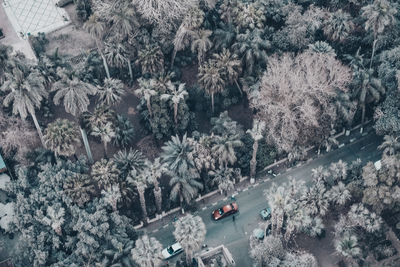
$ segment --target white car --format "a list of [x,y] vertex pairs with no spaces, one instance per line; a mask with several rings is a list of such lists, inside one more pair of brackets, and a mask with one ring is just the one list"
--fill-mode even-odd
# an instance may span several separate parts
[[176,242],[178,243],[172,244],[174,245],[169,246],[162,251],[163,258],[166,260],[174,256],[179,254],[179,253],[183,252],[183,248],[181,247],[180,243]]

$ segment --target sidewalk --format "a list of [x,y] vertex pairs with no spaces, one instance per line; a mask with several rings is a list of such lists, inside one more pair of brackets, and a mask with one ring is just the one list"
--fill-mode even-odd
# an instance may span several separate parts
[[[235,185],[235,192],[231,192],[228,196],[221,195],[218,190],[208,193],[212,195],[197,201],[198,203],[197,211],[192,214],[196,214],[199,210],[205,210],[209,205],[213,206],[220,202],[225,202],[229,200],[232,193],[235,195],[240,192],[244,192],[265,182],[278,177],[279,175],[284,173],[322,156],[328,152],[323,151],[317,156],[317,148],[313,148],[309,150],[307,160],[301,161],[297,165],[288,167],[286,163],[277,164],[271,168],[266,167],[263,171],[257,174],[257,178],[255,184],[250,184],[250,180],[248,178],[243,180]],[[172,224],[175,217],[178,218],[187,214],[182,214],[180,208],[176,211],[171,213],[158,220],[150,223],[145,227],[135,227],[146,232],[157,232],[159,229],[168,227],[168,225]],[[353,128],[349,136],[342,135],[336,139],[339,141],[339,146],[334,149],[331,149],[331,152],[353,142],[359,138],[367,135],[373,132],[372,123],[367,123],[364,128],[364,132],[361,134],[359,130],[359,125]],[[268,173],[270,169],[276,176]]]

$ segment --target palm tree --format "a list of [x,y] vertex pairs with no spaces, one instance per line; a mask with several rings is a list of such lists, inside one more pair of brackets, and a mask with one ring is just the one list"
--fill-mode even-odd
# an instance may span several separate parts
[[211,30],[198,30],[195,34],[191,46],[191,50],[193,53],[197,52],[198,59],[198,63],[201,64],[203,63],[205,56],[208,50],[212,47],[212,43],[209,37],[213,34]]
[[142,74],[150,73],[151,74],[159,73],[163,72],[164,68],[164,56],[159,46],[154,44],[152,45],[147,45],[142,49],[141,49],[138,54],[138,58],[135,63],[141,65],[142,70]]
[[174,49],[172,53],[171,62],[171,70],[173,67],[174,63],[177,52],[183,50],[187,47],[189,46],[190,42],[194,39],[196,35],[195,31],[193,31],[193,29],[186,26],[182,24],[178,29],[175,35],[173,42],[174,45]]
[[130,55],[128,51],[124,45],[116,40],[109,40],[111,41],[105,43],[105,48],[104,55],[107,61],[110,65],[118,68],[122,68],[123,66],[127,65],[129,71],[130,79],[133,80],[133,73],[131,64]]
[[170,199],[174,201],[179,197],[179,200],[182,211],[184,214],[184,210],[183,206],[184,202],[188,204],[191,200],[197,196],[199,190],[203,189],[203,185],[195,179],[198,176],[193,176],[193,174],[188,172],[180,174],[169,170],[168,174],[172,177],[169,183],[170,186],[172,187],[170,193]]
[[113,126],[111,122],[107,122],[107,123],[100,125],[96,125],[92,128],[91,135],[95,136],[96,137],[100,137],[104,147],[104,153],[105,157],[107,157],[108,145],[111,141],[115,136],[115,132],[113,128]]
[[222,92],[225,88],[225,82],[222,77],[220,69],[211,61],[210,61],[199,67],[199,75],[198,73],[199,81],[198,79],[199,84],[203,87],[207,94],[211,96],[212,112],[214,112],[214,94]]
[[106,32],[106,26],[105,24],[99,17],[96,13],[93,13],[85,23],[83,27],[92,37],[96,42],[97,49],[99,53],[103,60],[103,64],[106,72],[107,78],[110,78],[110,74],[106,59],[103,53],[102,49],[102,40]]
[[346,232],[343,237],[335,242],[335,248],[338,254],[341,255],[351,262],[353,262],[358,258],[361,256],[361,250],[358,244],[358,240],[356,236]]
[[122,197],[119,186],[118,184],[115,184],[102,190],[101,193],[103,196],[104,201],[112,207],[113,211],[115,211],[117,210],[117,206],[120,201]]
[[267,55],[266,51],[269,47],[269,43],[262,38],[262,31],[259,29],[255,29],[251,31],[249,30],[242,34],[238,34],[237,37],[236,43],[234,43],[232,47],[234,51],[241,59],[245,70],[246,70],[247,74],[253,74],[254,66],[257,65],[264,66],[267,59]]
[[118,183],[118,178],[120,173],[115,163],[111,160],[101,159],[102,160],[98,161],[92,166],[91,175],[97,182],[100,188],[106,188]]
[[342,42],[351,34],[354,28],[354,24],[352,23],[350,14],[344,12],[340,9],[335,12],[331,13],[329,13],[329,17],[323,29],[324,31],[325,36],[327,36],[330,40]]
[[340,205],[342,206],[346,204],[346,202],[350,200],[351,199],[351,195],[350,191],[346,188],[345,184],[341,182],[340,181],[337,185],[333,186],[329,192],[329,198],[332,203],[336,205]]
[[359,86],[356,87],[355,93],[358,97],[358,101],[362,111],[361,124],[364,125],[365,118],[366,104],[373,102],[378,102],[381,97],[385,93],[385,89],[382,85],[380,79],[374,77],[372,69],[367,70],[363,69],[359,69],[358,71],[354,73],[355,79]]
[[394,24],[396,20],[395,15],[397,12],[396,7],[387,0],[374,0],[373,3],[363,7],[361,10],[362,11],[361,16],[366,19],[365,24],[365,31],[372,30],[374,39],[373,44],[372,53],[370,63],[370,70],[372,67],[372,63],[375,51],[377,39],[378,34],[382,33],[386,27]]
[[114,161],[123,176],[127,176],[132,170],[136,171],[138,173],[142,171],[146,166],[146,158],[143,154],[143,153],[137,150],[130,148],[129,151],[125,149],[126,150],[121,150],[114,155]]
[[193,253],[199,249],[203,243],[205,239],[206,232],[206,228],[204,223],[200,217],[189,214],[174,222],[175,229],[173,233],[176,241],[180,243],[182,247],[186,254],[186,261],[188,265],[192,261]]
[[187,173],[192,173],[192,176],[198,176],[197,172],[195,168],[195,163],[194,163],[192,154],[194,149],[192,144],[185,134],[181,141],[178,136],[172,136],[170,141],[169,141],[162,147],[162,151],[161,156],[162,163],[166,164],[167,169],[172,172],[179,176],[182,176]]
[[140,97],[144,98],[146,102],[147,108],[150,116],[152,116],[151,99],[151,97],[156,95],[158,93],[155,89],[156,85],[156,81],[153,79],[146,79],[140,78],[139,80],[138,78],[139,88],[135,90],[135,94]]
[[37,69],[33,69],[30,71],[26,72],[18,68],[13,68],[12,73],[5,73],[5,81],[0,88],[0,90],[7,94],[3,100],[3,103],[6,107],[12,104],[12,114],[19,114],[22,119],[26,119],[28,113],[32,118],[43,146],[46,147],[45,144],[42,131],[36,117],[35,108],[40,108],[42,100],[46,99],[49,96],[45,86],[46,82],[44,78]]
[[76,146],[79,142],[78,133],[76,127],[73,122],[66,119],[58,119],[52,123],[50,123],[45,131],[44,138],[45,143],[48,148],[54,152],[56,156],[60,155],[68,157],[75,154]]
[[168,90],[166,93],[161,95],[161,100],[171,100],[173,104],[174,108],[174,118],[175,124],[177,124],[178,106],[180,102],[184,100],[188,93],[185,89],[185,85],[184,83],[180,83],[176,89],[175,85],[171,83],[173,82],[169,82],[167,86],[167,90]]
[[227,168],[228,164],[229,163],[233,165],[236,161],[237,159],[235,153],[234,148],[242,146],[243,144],[238,135],[232,135],[228,136],[224,135],[225,136],[216,136],[216,139],[215,137],[216,142],[211,149],[216,158],[218,158],[220,166],[224,166],[224,168]]
[[253,128],[246,131],[251,136],[254,141],[253,145],[253,149],[252,158],[250,162],[250,177],[254,179],[255,177],[256,171],[257,159],[258,143],[263,137],[266,125],[265,122],[257,119],[256,118],[253,122]]
[[63,103],[66,111],[76,117],[82,113],[86,111],[90,103],[89,95],[94,95],[97,91],[96,87],[88,83],[86,83],[80,80],[65,69],[58,69],[57,73],[60,78],[58,81],[53,84],[51,91],[56,91],[53,100],[56,105],[60,104],[61,99],[63,99]]
[[[63,102],[65,110],[69,113],[78,118],[83,112],[87,111],[90,103],[89,95],[94,95],[97,91],[96,87],[88,83],[86,83],[73,76],[71,77],[69,72],[65,69],[58,69],[57,73],[60,78],[58,81],[53,84],[52,91],[57,91],[54,96],[53,100],[56,105],[60,105],[60,101],[63,97]],[[79,124],[80,130],[89,161],[93,162],[92,155],[87,137],[87,133],[80,123]]]
[[330,164],[329,170],[331,175],[335,182],[344,180],[347,178],[348,164],[345,162],[341,160],[337,161],[339,162],[334,162]]
[[162,249],[160,242],[153,237],[149,238],[147,235],[143,235],[143,236],[137,239],[135,243],[135,247],[131,251],[132,259],[140,266],[152,267],[156,267],[161,266],[163,257],[161,253]]
[[385,134],[383,143],[377,148],[381,150],[382,150],[384,155],[388,156],[392,156],[396,154],[396,153],[400,151],[400,137],[398,136],[396,137],[392,135],[386,135]]
[[114,123],[114,128],[116,135],[114,139],[114,144],[120,147],[126,147],[130,144],[131,144],[135,134],[135,130],[132,123],[131,122],[127,117],[118,114],[116,119]]
[[103,86],[99,87],[97,93],[99,98],[100,104],[105,105],[112,106],[118,103],[122,100],[122,98],[126,93],[124,86],[124,85],[121,80],[115,79],[110,78],[112,79],[105,78]]
[[136,187],[137,190],[139,194],[140,202],[142,210],[144,224],[147,224],[147,211],[145,197],[144,193],[148,186],[151,181],[151,177],[148,168],[146,168],[140,172],[139,173],[134,170],[130,172],[128,176]]
[[162,177],[163,173],[167,173],[167,167],[166,169],[165,164],[162,164],[160,159],[159,157],[153,160],[153,162],[149,164],[148,168],[151,179],[151,181],[154,186],[154,193],[156,205],[158,213],[161,213],[162,207],[162,195],[161,188],[159,185],[159,179]]
[[112,26],[111,25],[110,31],[117,34],[120,40],[124,40],[135,30],[133,29],[140,27],[138,19],[138,15],[135,10],[130,1],[120,1],[122,2],[117,2],[113,4],[111,9],[108,15],[109,22]]
[[237,81],[241,72],[241,64],[240,60],[237,59],[237,55],[235,54],[231,54],[231,52],[224,48],[220,54],[214,54],[213,56],[216,63],[217,68],[219,68],[222,73],[223,78],[227,83],[231,84],[235,83],[241,95],[242,91]]
[[235,179],[235,173],[233,169],[234,168],[229,168],[225,169],[220,167],[219,169],[215,170],[211,170],[207,173],[213,178],[212,183],[218,185],[218,189],[220,190],[221,194],[223,194],[223,192],[227,192],[233,189],[234,189],[234,184],[233,180]]

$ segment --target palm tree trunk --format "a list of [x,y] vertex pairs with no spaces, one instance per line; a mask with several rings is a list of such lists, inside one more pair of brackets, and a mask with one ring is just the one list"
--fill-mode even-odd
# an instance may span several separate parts
[[171,64],[170,68],[173,69],[174,62],[176,55],[177,51],[174,47],[173,53],[171,59]]
[[89,163],[93,163],[93,159],[90,147],[88,140],[86,130],[81,127],[80,126],[80,130],[82,137],[85,149],[88,157]]
[[236,78],[234,81],[239,91],[241,96],[243,95],[243,93],[241,89],[239,84],[238,83]]
[[147,214],[145,198],[144,194],[144,190],[138,190],[139,192],[140,203],[141,205],[143,217],[143,222],[146,226],[147,222],[147,218],[148,216]]
[[190,265],[192,257],[192,252],[190,251],[185,251],[186,257],[186,262],[189,266]]
[[107,158],[107,154],[108,150],[107,146],[107,142],[103,142],[104,148],[104,154],[105,158]]
[[214,113],[214,93],[211,93],[211,99],[212,109],[212,113]]
[[161,187],[160,189],[159,185],[157,180],[155,183],[154,181],[154,193],[156,205],[157,211],[160,215],[161,214],[162,206],[162,196]]
[[255,178],[256,170],[257,161],[256,157],[258,149],[258,141],[256,140],[254,140],[253,147],[252,160],[251,158],[250,165],[250,176],[251,178]]
[[110,79],[110,74],[108,66],[106,59],[100,49],[99,47],[98,49],[100,54],[102,58],[104,67],[106,72],[107,78]]
[[181,211],[183,215],[185,211],[184,212],[183,203],[183,198],[181,194],[180,195],[180,201]]
[[364,125],[365,115],[366,106],[364,102],[362,105],[362,112],[361,123],[361,127],[362,129]]
[[37,118],[34,112],[30,112],[30,114],[33,120],[35,126],[38,132],[39,137],[42,144],[45,149],[46,147],[44,140],[42,131],[39,124],[37,120]]
[[377,40],[375,36],[372,49],[372,53],[370,61],[370,70],[372,67],[373,57],[374,57],[376,46]]
[[177,123],[177,118],[178,108],[178,104],[176,103],[174,103],[174,120],[176,125]]
[[127,60],[128,65],[129,75],[132,82],[133,80],[133,73],[131,63],[129,59],[128,62]]
[[149,110],[149,115],[152,116],[152,112],[150,100],[151,99],[147,99],[146,101],[148,112]]

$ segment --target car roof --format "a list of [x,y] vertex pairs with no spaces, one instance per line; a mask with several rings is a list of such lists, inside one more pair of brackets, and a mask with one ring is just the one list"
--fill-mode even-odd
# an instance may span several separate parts
[[179,242],[175,243],[172,245],[171,246],[173,249],[175,251],[182,248]]
[[228,204],[222,207],[222,208],[224,212],[227,212],[232,210],[232,208],[231,204]]

